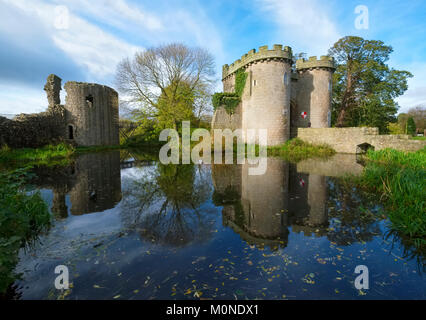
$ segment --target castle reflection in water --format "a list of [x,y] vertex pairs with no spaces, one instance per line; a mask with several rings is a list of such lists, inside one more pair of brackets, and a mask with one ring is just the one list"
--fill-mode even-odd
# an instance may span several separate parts
[[249,164],[239,165],[212,165],[212,174],[215,191],[213,198],[216,205],[223,206],[223,224],[229,226],[236,232],[248,243],[259,246],[268,246],[273,249],[286,246],[288,241],[289,229],[291,227],[292,232],[302,232],[306,235],[323,236],[327,234],[329,221],[327,213],[328,189],[327,177],[338,177],[348,173],[355,174],[360,174],[364,167],[358,162],[355,156],[338,154],[328,161],[312,160],[305,160],[297,164],[287,163],[282,160],[274,158],[267,158],[267,170],[265,174],[258,176],[248,175]]
[[[112,152],[85,154],[79,156],[72,165],[64,168],[40,168],[35,171],[37,176],[35,184],[39,187],[53,190],[53,200],[51,210],[56,218],[67,218],[68,212],[74,215],[79,215],[98,212],[113,208],[116,204],[120,202],[122,196],[121,189],[120,152],[116,151]],[[68,209],[66,198],[68,194],[71,205]]]
[[[248,174],[249,165],[211,165],[210,167],[214,190],[212,196],[213,203],[218,207],[222,207],[222,217],[223,225],[231,227],[243,240],[252,245],[267,246],[273,249],[287,246],[290,230],[297,233],[302,232],[306,235],[322,236],[327,234],[328,222],[327,210],[328,190],[327,176],[341,175],[348,172],[355,173],[362,171],[362,165],[357,165],[354,158],[342,157],[333,161],[321,162],[313,160],[308,160],[295,165],[276,158],[267,158],[267,172],[263,175],[256,176]],[[104,211],[115,207],[122,200],[121,171],[138,165],[132,161],[120,161],[120,151],[103,153],[85,154],[78,157],[73,165],[63,169],[38,169],[35,184],[42,188],[51,189],[53,193],[52,213],[59,219],[72,215],[79,215]],[[65,199],[69,195],[69,202]]]
[[212,173],[215,189],[214,200],[216,205],[223,206],[223,223],[231,227],[248,243],[262,246],[279,247],[286,246],[289,233],[289,229],[291,225],[294,231],[302,231],[308,233],[320,234],[327,228],[328,224],[326,205],[327,197],[327,188],[326,177],[314,174],[298,173],[296,165],[287,163],[281,160],[269,158],[266,175],[252,176],[248,175],[248,165],[213,165]]

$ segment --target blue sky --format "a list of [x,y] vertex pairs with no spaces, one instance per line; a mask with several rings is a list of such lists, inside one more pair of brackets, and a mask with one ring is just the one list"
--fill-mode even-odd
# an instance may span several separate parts
[[[395,48],[389,63],[393,68],[411,71],[415,77],[408,82],[410,87],[406,94],[398,100],[402,111],[420,104],[426,105],[426,0],[399,1],[393,0],[356,1],[318,0],[233,0],[222,1],[193,0],[149,0],[0,0],[0,113],[38,112],[46,109],[47,103],[43,89],[46,77],[52,72],[63,78],[63,83],[69,80],[96,82],[114,87],[114,74],[117,62],[145,48],[176,41],[209,49],[216,59],[218,84],[220,90],[221,65],[231,63],[249,50],[263,45],[284,44],[292,47],[294,52],[305,52],[309,56],[326,54],[329,47],[342,36],[357,35],[369,39],[381,40]],[[359,5],[365,5],[369,11],[369,29],[355,29],[355,8]],[[68,9],[68,25],[64,23],[64,9]]]

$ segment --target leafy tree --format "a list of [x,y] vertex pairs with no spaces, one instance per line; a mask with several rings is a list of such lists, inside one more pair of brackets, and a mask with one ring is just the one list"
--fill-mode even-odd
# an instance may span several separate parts
[[400,134],[404,134],[404,131],[399,124],[400,123],[389,123],[388,125],[388,129],[389,133],[395,135]]
[[[176,127],[176,121],[190,120],[195,111],[200,114],[199,109],[206,109],[201,102],[214,84],[214,60],[211,54],[202,48],[193,48],[177,43],[146,49],[146,51],[136,53],[133,59],[126,58],[117,66],[116,81],[118,89],[127,99],[121,103],[136,108],[135,114],[138,119],[149,119],[158,118],[158,124],[163,127],[167,125]],[[189,112],[189,105],[194,109]]]
[[179,84],[173,83],[164,90],[158,101],[157,107],[158,111],[157,116],[157,125],[160,129],[171,128],[177,129],[179,124],[180,123],[185,120],[190,120],[193,118],[194,94],[189,85],[183,82]]
[[333,56],[338,66],[333,77],[333,90],[332,121],[337,126],[378,126],[382,133],[388,131],[388,122],[395,122],[395,115],[399,107],[394,99],[403,94],[408,88],[407,79],[412,76],[409,72],[396,70],[386,64],[393,50],[391,46],[386,46],[382,41],[372,40],[366,40],[362,38],[353,36],[348,36],[337,41],[329,51],[329,55]]
[[407,121],[406,132],[407,134],[411,135],[415,135],[416,133],[416,125],[414,119],[411,117],[409,117]]
[[409,115],[406,113],[400,113],[397,118],[398,124],[399,125],[401,129],[404,134],[406,133],[407,119],[408,121]]
[[211,191],[211,185],[206,182],[210,175],[210,171],[198,168],[192,164],[186,165],[167,165],[160,164],[155,168],[147,171],[144,175],[137,179],[132,178],[124,184],[123,195],[123,207],[122,216],[124,225],[128,228],[138,230],[141,236],[157,243],[162,243],[171,246],[185,246],[194,241],[204,241],[209,238],[212,232],[212,226],[208,221],[215,212],[202,207],[203,203],[208,200]]

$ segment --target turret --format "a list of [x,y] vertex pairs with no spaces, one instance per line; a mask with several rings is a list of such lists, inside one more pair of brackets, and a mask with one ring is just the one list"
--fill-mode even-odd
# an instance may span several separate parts
[[[223,83],[225,92],[232,92],[235,88],[235,73],[242,68],[247,74],[246,84],[242,96],[242,113],[241,126],[244,132],[248,129],[268,129],[268,145],[276,145],[286,142],[290,136],[290,89],[292,57],[292,52],[291,48],[276,44],[270,51],[267,46],[259,46],[258,52],[254,49],[245,54],[239,59],[230,65],[223,65]],[[259,141],[249,141],[245,141],[251,143],[253,142],[260,143]]]
[[118,93],[113,89],[103,85],[70,81],[65,84],[65,89],[67,93],[65,106],[66,112],[67,139],[75,141],[79,145],[83,146],[106,145],[115,145],[119,144],[119,128],[118,119],[119,115],[118,104]]
[[296,101],[297,105],[295,115],[291,114],[294,119],[294,125],[297,127],[304,127],[321,128],[330,127],[331,116],[332,81],[332,77],[335,67],[333,58],[328,56],[321,56],[320,60],[316,56],[308,58],[310,60],[301,59],[296,62],[296,67],[299,77],[297,87]]

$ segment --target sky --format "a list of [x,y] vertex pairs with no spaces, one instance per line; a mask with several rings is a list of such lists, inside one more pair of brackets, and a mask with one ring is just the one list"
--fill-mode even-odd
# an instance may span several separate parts
[[[220,92],[221,65],[231,63],[252,49],[264,45],[281,44],[292,47],[294,53],[303,52],[310,56],[325,55],[330,47],[343,36],[354,35],[373,40],[381,40],[394,48],[389,64],[392,68],[410,71],[414,76],[409,82],[409,90],[398,101],[401,107],[400,113],[420,104],[426,105],[426,0],[399,1],[393,0],[356,1],[348,0],[215,0],[139,0],[0,0],[0,114],[11,114],[41,112],[47,108],[47,99],[43,89],[47,76],[52,73],[62,78],[62,84],[70,80],[88,82],[94,82],[114,87],[114,77],[117,65],[121,60],[147,48],[174,42],[179,42],[208,49],[215,58],[217,73],[217,87]],[[368,23],[364,20],[368,8]],[[65,93],[63,89],[61,95],[63,104]],[[360,5],[363,11],[357,11]]]

